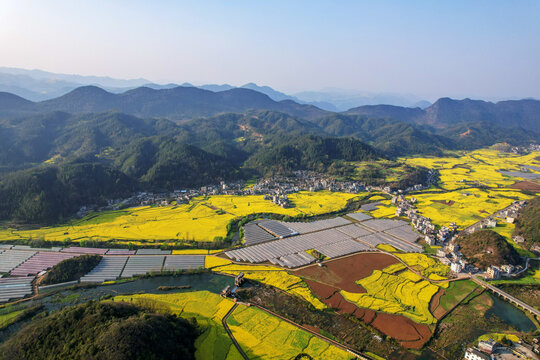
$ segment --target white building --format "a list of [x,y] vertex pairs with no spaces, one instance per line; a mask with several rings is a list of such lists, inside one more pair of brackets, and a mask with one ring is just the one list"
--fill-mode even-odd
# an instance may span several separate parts
[[461,272],[463,268],[463,267],[460,263],[454,262],[452,262],[450,266],[451,271],[457,274]]
[[491,357],[488,355],[483,353],[476,349],[472,348],[468,348],[466,352],[465,351],[464,359],[469,360],[491,360]]

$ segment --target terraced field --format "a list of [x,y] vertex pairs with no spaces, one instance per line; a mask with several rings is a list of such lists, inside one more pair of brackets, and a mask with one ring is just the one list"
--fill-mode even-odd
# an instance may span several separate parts
[[420,213],[425,216],[432,219],[434,224],[449,226],[447,225],[451,222],[456,222],[459,228],[464,228],[469,226],[497,211],[510,205],[513,201],[530,199],[532,197],[514,189],[488,189],[484,190],[476,188],[470,188],[463,190],[444,192],[435,192],[416,194],[407,198],[415,197],[418,201],[416,206]]
[[390,255],[379,253],[359,254],[325,263],[324,268],[314,265],[294,272],[301,276],[321,301],[338,312],[352,315],[390,337],[394,338],[404,347],[417,349],[422,347],[430,337],[432,332],[430,326],[436,322],[429,308],[431,299],[441,288],[433,284],[410,271],[401,263]]
[[[394,254],[398,257],[409,266],[420,273],[425,277],[435,281],[440,280],[446,279],[449,271],[449,267],[424,254],[410,253],[403,254],[401,253]],[[447,287],[449,283],[442,283],[438,286]]]
[[245,278],[263,283],[267,285],[276,287],[292,295],[300,297],[308,302],[318,309],[322,309],[327,306],[316,298],[307,285],[300,277],[293,275],[279,267],[268,266],[248,265],[235,264],[228,260],[212,256],[207,256],[206,259],[205,267],[214,271],[228,274],[237,275],[241,272],[245,273]]
[[227,234],[226,225],[234,218],[256,213],[270,213],[294,216],[301,214],[316,215],[339,210],[345,207],[348,201],[359,195],[321,191],[319,192],[301,192],[288,196],[295,207],[285,209],[264,199],[262,195],[244,196],[235,196],[221,195],[194,199],[188,204],[164,207],[142,207],[96,213],[62,226],[47,227],[36,230],[22,231],[11,229],[0,229],[0,241],[34,238],[42,238],[51,241],[111,240],[115,240],[119,243],[150,244],[159,244],[169,240],[190,240],[211,242],[218,236],[223,237]]
[[398,314],[403,315],[418,323],[433,324],[437,321],[429,311],[429,304],[433,296],[438,292],[439,288],[429,282],[424,280],[419,276],[408,270],[395,274],[395,269],[393,269],[374,270],[372,275],[371,275],[356,282],[365,289],[366,293],[353,293],[342,290],[341,293],[346,300],[350,301],[360,307],[393,314]]
[[[258,309],[239,306],[228,319],[227,323],[239,344],[251,359],[292,359],[301,353],[305,353],[317,359],[350,359],[349,354],[292,325]],[[191,292],[161,295],[155,294],[140,294],[114,297],[114,301],[127,301],[160,312],[177,314],[187,319],[195,318],[203,333],[196,341],[196,359],[201,360],[209,359],[228,360],[243,359],[227,334],[221,322],[224,317],[234,305],[232,301],[206,291]]]
[[307,354],[314,359],[328,359],[343,360],[352,358],[350,354],[306,332],[255,307],[238,307],[231,315],[228,319],[227,322],[234,336],[241,346],[246,352],[250,359],[273,359],[277,360],[288,359],[293,359],[298,355],[302,353]]
[[222,325],[221,320],[234,304],[232,301],[223,298],[207,291],[198,291],[185,293],[161,295],[153,294],[141,294],[115,297],[113,301],[121,301],[132,302],[141,306],[150,308],[155,311],[168,312],[179,315],[187,319],[194,318],[196,319],[203,332],[195,342],[196,350],[195,356],[197,360],[211,359],[226,360],[241,359],[240,354],[233,344]]
[[520,171],[520,165],[539,166],[540,162],[536,159],[540,154],[539,152],[533,152],[527,155],[516,155],[489,149],[482,149],[471,152],[461,152],[455,157],[418,157],[403,159],[403,161],[412,165],[423,166],[439,170],[442,187],[447,190],[454,190],[467,187],[481,185],[492,187],[506,188],[515,183],[517,179],[504,175],[499,171]]

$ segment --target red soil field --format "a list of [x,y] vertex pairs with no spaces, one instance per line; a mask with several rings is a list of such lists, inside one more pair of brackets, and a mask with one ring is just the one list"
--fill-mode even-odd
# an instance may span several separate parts
[[440,305],[440,298],[444,295],[445,291],[444,289],[439,289],[439,290],[432,298],[430,302],[430,311],[437,320],[439,320],[446,314],[446,310],[443,309]]
[[519,181],[510,186],[512,188],[531,191],[538,192],[540,191],[540,184],[534,182],[528,181]]
[[310,266],[295,272],[295,274],[304,278],[316,281],[319,283],[325,284],[350,292],[363,293],[366,291],[361,286],[355,283],[355,281],[371,275],[374,270],[381,270],[399,261],[390,255],[379,253],[364,253],[326,262],[322,268],[317,265]]
[[350,302],[346,301],[339,292],[342,289],[346,291],[360,293],[366,290],[354,282],[372,274],[373,270],[381,270],[388,266],[398,262],[395,258],[386,254],[368,253],[359,254],[325,263],[325,268],[314,265],[295,272],[296,275],[301,276],[316,296],[328,306],[335,309],[342,314],[350,314],[388,336],[397,340],[403,347],[411,349],[420,349],[431,336],[431,330],[426,324],[418,324],[403,316],[378,312],[369,309],[361,308]]

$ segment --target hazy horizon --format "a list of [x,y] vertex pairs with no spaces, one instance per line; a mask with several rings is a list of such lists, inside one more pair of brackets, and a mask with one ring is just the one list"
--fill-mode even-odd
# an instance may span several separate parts
[[239,86],[251,82],[291,94],[302,91],[317,91],[327,88],[351,89],[359,92],[409,94],[431,101],[441,97],[468,98],[492,100],[540,97],[540,24],[537,20],[540,13],[540,3],[529,1],[506,2],[498,1],[416,3],[388,2],[285,2],[257,3],[246,1],[228,3],[213,1],[202,3],[163,1],[157,5],[140,1],[94,2],[73,2],[2,1],[0,5],[0,40],[4,48],[0,66],[42,70],[51,72],[128,79],[144,78],[156,83],[228,84]]

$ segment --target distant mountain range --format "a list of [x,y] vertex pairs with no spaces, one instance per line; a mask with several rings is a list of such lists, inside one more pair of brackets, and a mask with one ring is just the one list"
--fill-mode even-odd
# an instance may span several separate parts
[[[77,88],[62,96],[52,99],[39,102],[33,102],[10,93],[0,93],[0,116],[13,117],[53,111],[62,111],[75,114],[80,113],[95,113],[115,111],[144,118],[164,118],[178,122],[199,117],[208,117],[226,113],[243,113],[249,110],[269,110],[284,113],[304,119],[312,120],[333,114],[313,105],[300,104],[292,100],[275,101],[263,93],[245,88],[233,88],[216,92],[191,86],[171,86],[157,88],[141,87],[119,93],[112,93],[95,86],[85,86]],[[424,126],[441,129],[472,123],[482,122],[490,126],[521,128],[536,133],[540,133],[540,100],[511,100],[494,103],[478,100],[455,100],[448,98],[441,98],[425,109],[383,105],[370,105],[353,108],[342,113],[346,115],[361,115],[369,118],[390,119],[419,126]]]
[[272,110],[281,112],[308,119],[316,118],[329,113],[314,106],[299,104],[290,100],[285,100],[278,102],[271,99],[266,95],[249,89],[238,88],[217,92],[191,87],[176,87],[157,90],[147,87],[141,87],[118,94],[111,93],[94,86],[83,86],[57,98],[39,102],[33,102],[9,93],[0,93],[0,116],[20,116],[34,113],[56,111],[63,111],[71,113],[79,113],[117,111],[141,117],[160,117],[176,121],[180,121],[197,117],[211,116],[225,112],[241,113],[251,109]]
[[373,117],[389,118],[417,125],[425,125],[440,128],[462,124],[481,122],[506,128],[513,127],[518,127],[540,134],[540,101],[531,99],[502,101],[495,103],[472,99],[456,100],[448,98],[441,98],[425,109],[399,107],[386,105],[362,106],[348,110],[345,114],[363,115]]
[[[74,75],[53,73],[39,70],[29,70],[14,68],[0,67],[0,91],[13,93],[31,101],[40,101],[52,99],[63,95],[79,87],[86,85],[97,86],[114,93],[121,93],[139,87],[144,86],[154,89],[170,89],[180,85],[172,83],[166,84],[156,84],[144,79],[121,80],[108,77]],[[411,95],[393,94],[377,94],[339,89],[327,89],[320,91],[307,91],[291,95],[275,90],[268,86],[259,86],[253,83],[248,83],[239,87],[226,84],[209,84],[197,86],[183,82],[180,86],[189,87],[196,87],[206,90],[217,92],[240,88],[249,89],[265,94],[275,101],[291,100],[303,104],[314,105],[324,110],[338,112],[362,105],[385,104],[414,107],[418,106],[423,108],[429,106],[429,102]]]

